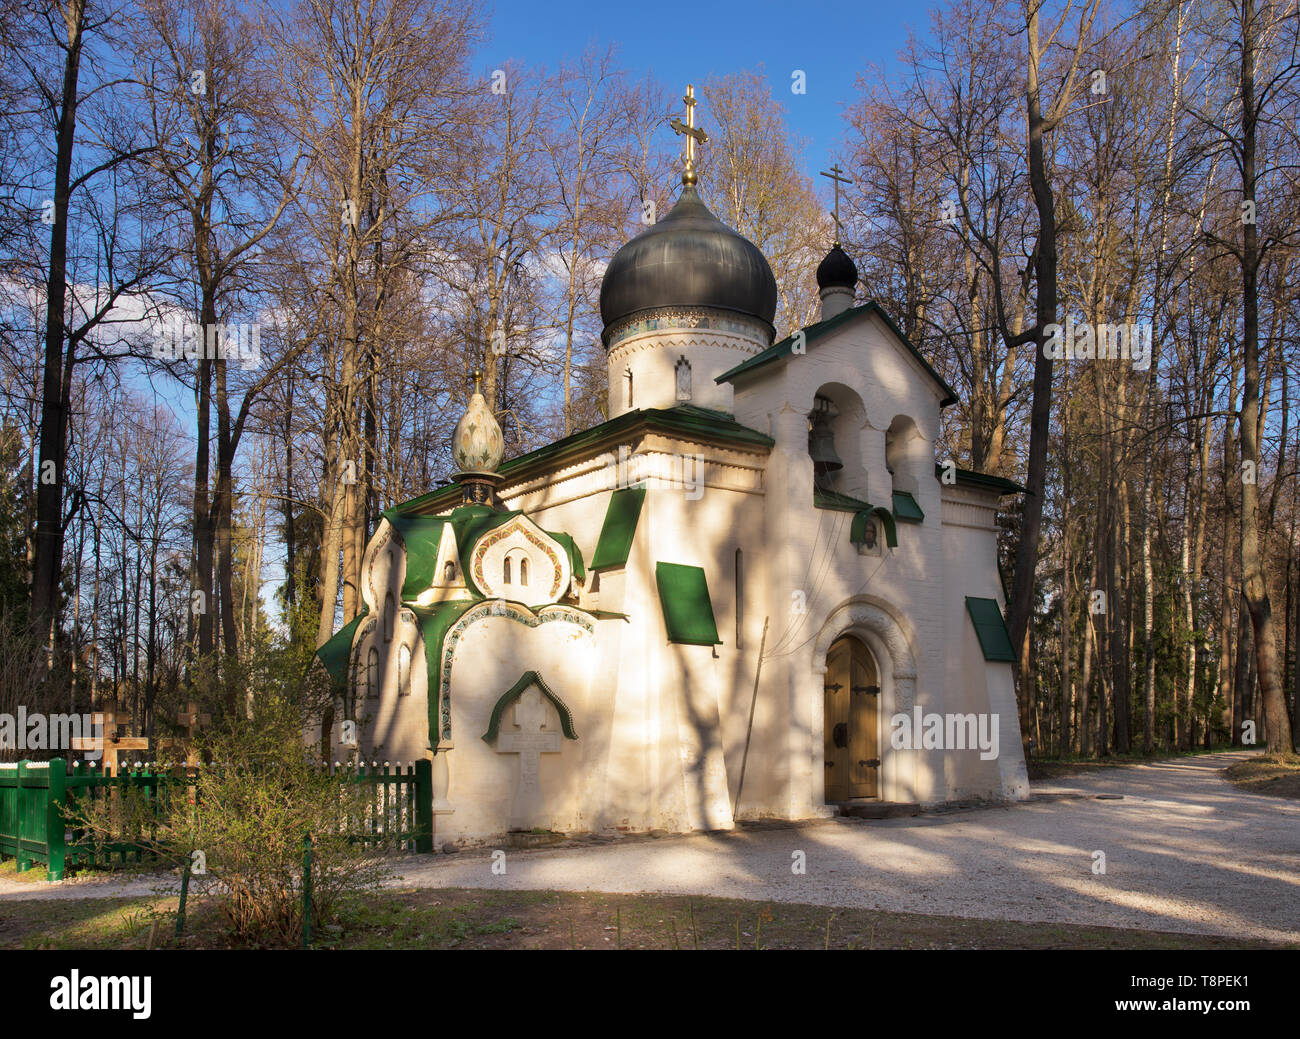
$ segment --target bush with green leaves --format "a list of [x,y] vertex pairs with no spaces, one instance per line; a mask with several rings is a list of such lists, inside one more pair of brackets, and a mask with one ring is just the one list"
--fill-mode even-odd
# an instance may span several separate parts
[[299,706],[279,696],[263,694],[251,703],[251,717],[198,740],[205,764],[191,771],[177,770],[165,783],[165,796],[151,798],[133,785],[111,790],[113,796],[81,801],[70,810],[71,824],[84,830],[95,844],[134,843],[180,870],[192,865],[191,894],[214,898],[229,922],[232,940],[241,945],[291,945],[299,941],[302,926],[303,836],[311,835],[311,921],[313,932],[333,918],[341,895],[376,887],[382,871],[379,860],[352,837],[360,831],[371,787],[331,775],[309,757],[302,739],[302,716]]

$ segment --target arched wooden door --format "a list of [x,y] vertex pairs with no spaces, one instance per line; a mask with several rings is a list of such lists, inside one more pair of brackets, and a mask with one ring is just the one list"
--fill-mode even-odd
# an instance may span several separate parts
[[879,685],[875,662],[866,646],[851,636],[842,636],[833,643],[828,652],[824,685],[825,797],[827,802],[879,797]]

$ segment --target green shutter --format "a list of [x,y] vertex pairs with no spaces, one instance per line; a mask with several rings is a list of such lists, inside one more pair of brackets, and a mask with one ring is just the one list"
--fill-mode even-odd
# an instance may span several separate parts
[[590,564],[591,571],[625,566],[627,562],[646,492],[645,486],[618,489],[612,494],[597,545]]
[[670,642],[698,645],[716,645],[720,644],[704,571],[700,567],[661,562],[656,565],[656,579],[668,636]]
[[901,522],[919,523],[924,521],[924,514],[911,493],[904,491],[894,491],[893,496],[893,514],[895,519]]
[[988,598],[966,597],[965,603],[980,643],[985,660],[990,661],[1014,663],[1015,656],[1003,616],[996,600]]

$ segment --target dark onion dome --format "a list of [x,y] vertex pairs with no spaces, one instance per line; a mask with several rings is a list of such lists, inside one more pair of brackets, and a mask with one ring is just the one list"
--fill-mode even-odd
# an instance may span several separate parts
[[606,331],[618,321],[647,310],[671,307],[707,307],[737,312],[772,325],[777,301],[777,288],[772,270],[758,247],[714,217],[704,204],[694,186],[686,184],[671,212],[620,248],[606,268],[600,292],[601,314]]
[[844,252],[839,243],[835,242],[830,251],[817,268],[816,278],[819,289],[838,287],[853,289],[858,279],[858,271],[852,259]]

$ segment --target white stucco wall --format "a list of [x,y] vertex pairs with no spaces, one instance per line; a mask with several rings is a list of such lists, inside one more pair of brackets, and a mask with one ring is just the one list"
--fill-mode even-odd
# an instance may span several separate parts
[[[520,755],[500,752],[481,739],[495,701],[528,670],[536,670],[571,710],[579,739],[539,758],[547,827],[559,830],[729,828],[749,737],[740,818],[825,816],[823,687],[827,648],[839,634],[859,637],[875,659],[880,685],[881,799],[925,803],[965,797],[1014,797],[1026,794],[1010,665],[985,663],[964,606],[967,595],[1001,599],[996,563],[996,491],[941,486],[933,471],[941,391],[879,318],[866,314],[810,344],[808,353],[769,364],[701,402],[733,406],[737,420],[774,438],[773,449],[682,440],[655,433],[631,434],[628,443],[500,487],[506,507],[524,510],[541,529],[569,532],[590,562],[614,487],[646,481],[647,494],[627,565],[590,575],[578,590],[578,607],[627,616],[529,625],[502,616],[467,622],[455,640],[451,677],[450,814],[438,815],[439,839],[486,838],[505,830],[520,777]],[[910,490],[926,517],[922,523],[898,523],[898,547],[864,555],[848,539],[853,513],[814,509],[807,415],[819,390],[834,400],[842,413],[834,434],[846,465],[834,482],[839,491],[889,509],[894,487]],[[918,706],[925,712],[999,715],[999,758],[987,762],[974,751],[893,750],[889,718]],[[706,575],[721,642],[717,647],[669,644],[654,578],[658,561],[700,566]],[[388,665],[367,736],[397,761],[429,754],[427,682],[413,680],[410,694],[397,694],[395,665]],[[375,539],[374,600],[400,586],[404,563],[381,527]],[[737,358],[722,355],[693,370],[693,387],[704,388]],[[744,552],[744,602],[737,618],[736,550]],[[677,358],[671,348],[641,351],[645,363]],[[761,671],[758,652],[766,618],[768,631]],[[375,636],[359,633],[354,658]],[[421,642],[412,673],[424,674]],[[891,428],[893,473],[886,467]],[[398,642],[411,634],[398,622]]]

